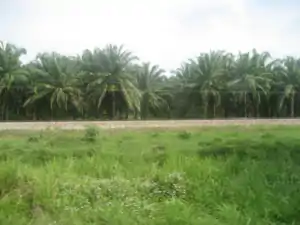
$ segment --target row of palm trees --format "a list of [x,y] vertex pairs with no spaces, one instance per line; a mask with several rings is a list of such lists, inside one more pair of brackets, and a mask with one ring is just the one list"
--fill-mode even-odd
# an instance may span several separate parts
[[81,55],[74,57],[65,56],[55,52],[38,54],[35,60],[23,65],[19,57],[27,53],[25,49],[19,48],[12,44],[0,42],[0,115],[2,120],[94,119],[141,119],[164,118],[212,118],[245,117],[294,117],[300,115],[300,59],[289,57],[282,59],[272,59],[268,52],[259,53],[255,50],[235,55],[221,51],[213,51],[201,54],[197,57],[182,64],[180,68],[172,71],[170,76],[165,76],[166,72],[158,66],[140,62],[136,56],[122,46],[108,45],[103,48],[96,48],[92,50],[85,50]]

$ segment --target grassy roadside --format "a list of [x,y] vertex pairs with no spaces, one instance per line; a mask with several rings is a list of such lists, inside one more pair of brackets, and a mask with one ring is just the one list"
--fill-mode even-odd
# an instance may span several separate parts
[[98,131],[91,128],[84,132],[56,131],[30,132],[0,132],[0,224],[11,224],[20,225],[27,224],[48,225],[52,224],[67,225],[106,224],[113,225],[142,224],[164,225],[200,224],[211,225],[236,225],[300,224],[300,145],[299,128],[294,126],[253,126],[249,127],[213,127],[187,131],[149,131]]

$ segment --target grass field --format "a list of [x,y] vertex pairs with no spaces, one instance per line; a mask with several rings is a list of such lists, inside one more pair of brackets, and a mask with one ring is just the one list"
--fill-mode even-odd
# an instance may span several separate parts
[[0,224],[27,225],[27,224],[42,225],[156,225],[265,225],[300,224],[300,126],[259,126],[239,127],[212,127],[181,131],[177,130],[159,131],[113,131],[90,128],[84,131],[48,131],[12,132],[6,131],[0,132]]

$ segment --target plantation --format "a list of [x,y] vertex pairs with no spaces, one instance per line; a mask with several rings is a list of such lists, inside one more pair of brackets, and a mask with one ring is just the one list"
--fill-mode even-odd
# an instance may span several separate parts
[[87,49],[75,56],[68,56],[55,52],[43,52],[37,55],[35,60],[25,63],[20,60],[22,56],[26,54],[26,50],[9,43],[0,42],[0,120],[91,120],[162,119],[207,118],[254,117],[258,118],[299,117],[300,113],[299,103],[300,99],[300,59],[295,57],[290,57],[275,59],[267,52],[252,51],[235,54],[218,50],[199,54],[196,58],[188,59],[172,71],[166,71],[158,65],[140,61],[135,54],[123,46],[109,45],[99,48]]
[[176,130],[102,131],[91,127],[84,131],[74,131],[68,132],[49,130],[38,132],[0,132],[0,224],[22,225],[26,224],[47,225],[53,224],[66,225],[94,225],[98,224],[139,225],[180,225],[184,224],[227,225],[243,225],[300,224],[300,149],[300,140],[297,126],[252,126],[246,127],[238,126],[234,127],[204,128],[189,130]]

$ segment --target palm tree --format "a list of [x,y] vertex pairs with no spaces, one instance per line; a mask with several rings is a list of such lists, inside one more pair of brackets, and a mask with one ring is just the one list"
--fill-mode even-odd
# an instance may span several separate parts
[[122,108],[120,104],[125,104],[128,110],[135,110],[139,111],[140,105],[140,92],[134,84],[134,80],[129,68],[132,62],[138,59],[131,52],[124,50],[123,46],[108,45],[103,49],[96,49],[92,52],[88,50],[85,51],[82,56],[83,69],[87,72],[89,83],[87,86],[87,93],[90,99],[96,99],[98,110],[103,104],[103,102],[106,98],[110,103],[111,119],[115,119],[117,103],[118,105],[118,109]]
[[228,83],[228,87],[232,89],[236,96],[238,101],[241,101],[244,105],[244,116],[247,117],[248,115],[248,102],[250,102],[254,105],[257,117],[259,110],[259,106],[262,94],[266,97],[270,87],[271,78],[270,80],[271,73],[266,70],[267,61],[271,56],[267,53],[260,54],[253,50],[252,55],[249,53],[240,53],[235,63],[235,66],[232,73],[233,77]]
[[281,86],[282,94],[281,94],[279,106],[280,110],[282,110],[282,108],[285,102],[290,101],[289,103],[290,107],[290,116],[294,118],[295,104],[295,99],[300,90],[300,59],[298,59],[291,57],[287,57],[287,58],[283,60],[283,65],[284,69],[282,70],[281,71]]
[[[191,69],[190,62],[183,62],[180,67],[172,71],[172,76],[167,80],[166,87],[172,97],[171,106],[173,114],[177,117],[181,118],[194,111],[194,108],[197,108],[199,105],[199,93],[194,91],[193,87],[194,87],[193,83],[196,78],[196,76]],[[200,113],[197,111],[194,115],[198,115]]]
[[294,117],[300,115],[300,59],[293,57],[273,60],[268,52],[259,53],[255,50],[235,55],[221,51],[213,51],[206,53],[200,53],[198,57],[185,62],[168,77],[164,76],[164,71],[157,66],[149,63],[139,64],[136,56],[122,46],[108,45],[104,48],[84,51],[82,55],[77,57],[69,57],[54,53],[39,54],[35,60],[25,65],[21,64],[20,57],[27,51],[8,43],[0,42],[0,112],[2,119],[31,118],[48,119],[51,113],[55,118],[74,116],[85,118],[97,117],[106,111],[111,119],[123,116],[127,118],[132,114],[136,117],[141,116],[142,120],[149,118],[150,114],[154,117],[168,116],[178,118],[196,118],[210,116],[214,117],[221,116],[253,116],[260,117],[287,116]]
[[28,98],[24,104],[25,107],[35,103],[40,100],[48,102],[50,107],[51,113],[52,115],[54,109],[63,109],[67,111],[69,106],[75,107],[79,111],[81,111],[81,90],[77,87],[78,77],[80,74],[80,68],[77,60],[68,57],[62,56],[57,53],[44,53],[38,55],[36,61],[32,62],[31,66],[29,69],[32,75],[36,77],[35,85],[33,91],[32,95]]
[[216,107],[220,105],[221,96],[220,93],[220,89],[223,85],[223,78],[225,74],[224,68],[226,56],[223,51],[219,51],[215,52],[213,51],[209,53],[202,54],[195,60],[191,60],[190,66],[191,73],[193,74],[191,82],[189,85],[192,88],[193,92],[199,92],[202,99],[204,112],[204,116],[207,117],[207,111],[210,105],[214,106],[213,107],[213,115],[215,118],[216,111]]
[[2,118],[9,119],[9,108],[11,104],[8,102],[12,102],[14,98],[13,93],[14,89],[16,91],[18,87],[22,87],[22,85],[26,80],[26,71],[21,64],[20,57],[25,54],[26,54],[26,50],[23,48],[19,48],[14,45],[8,43],[0,42],[0,97],[0,101],[2,109]]
[[164,78],[163,73],[165,73],[164,69],[160,69],[158,65],[151,66],[151,63],[143,63],[141,67],[137,70],[136,76],[137,86],[141,92],[141,101],[140,105],[141,113],[141,119],[147,119],[149,114],[150,110],[154,111],[159,110],[164,107],[168,107],[168,104],[165,98],[163,97],[164,93]]

